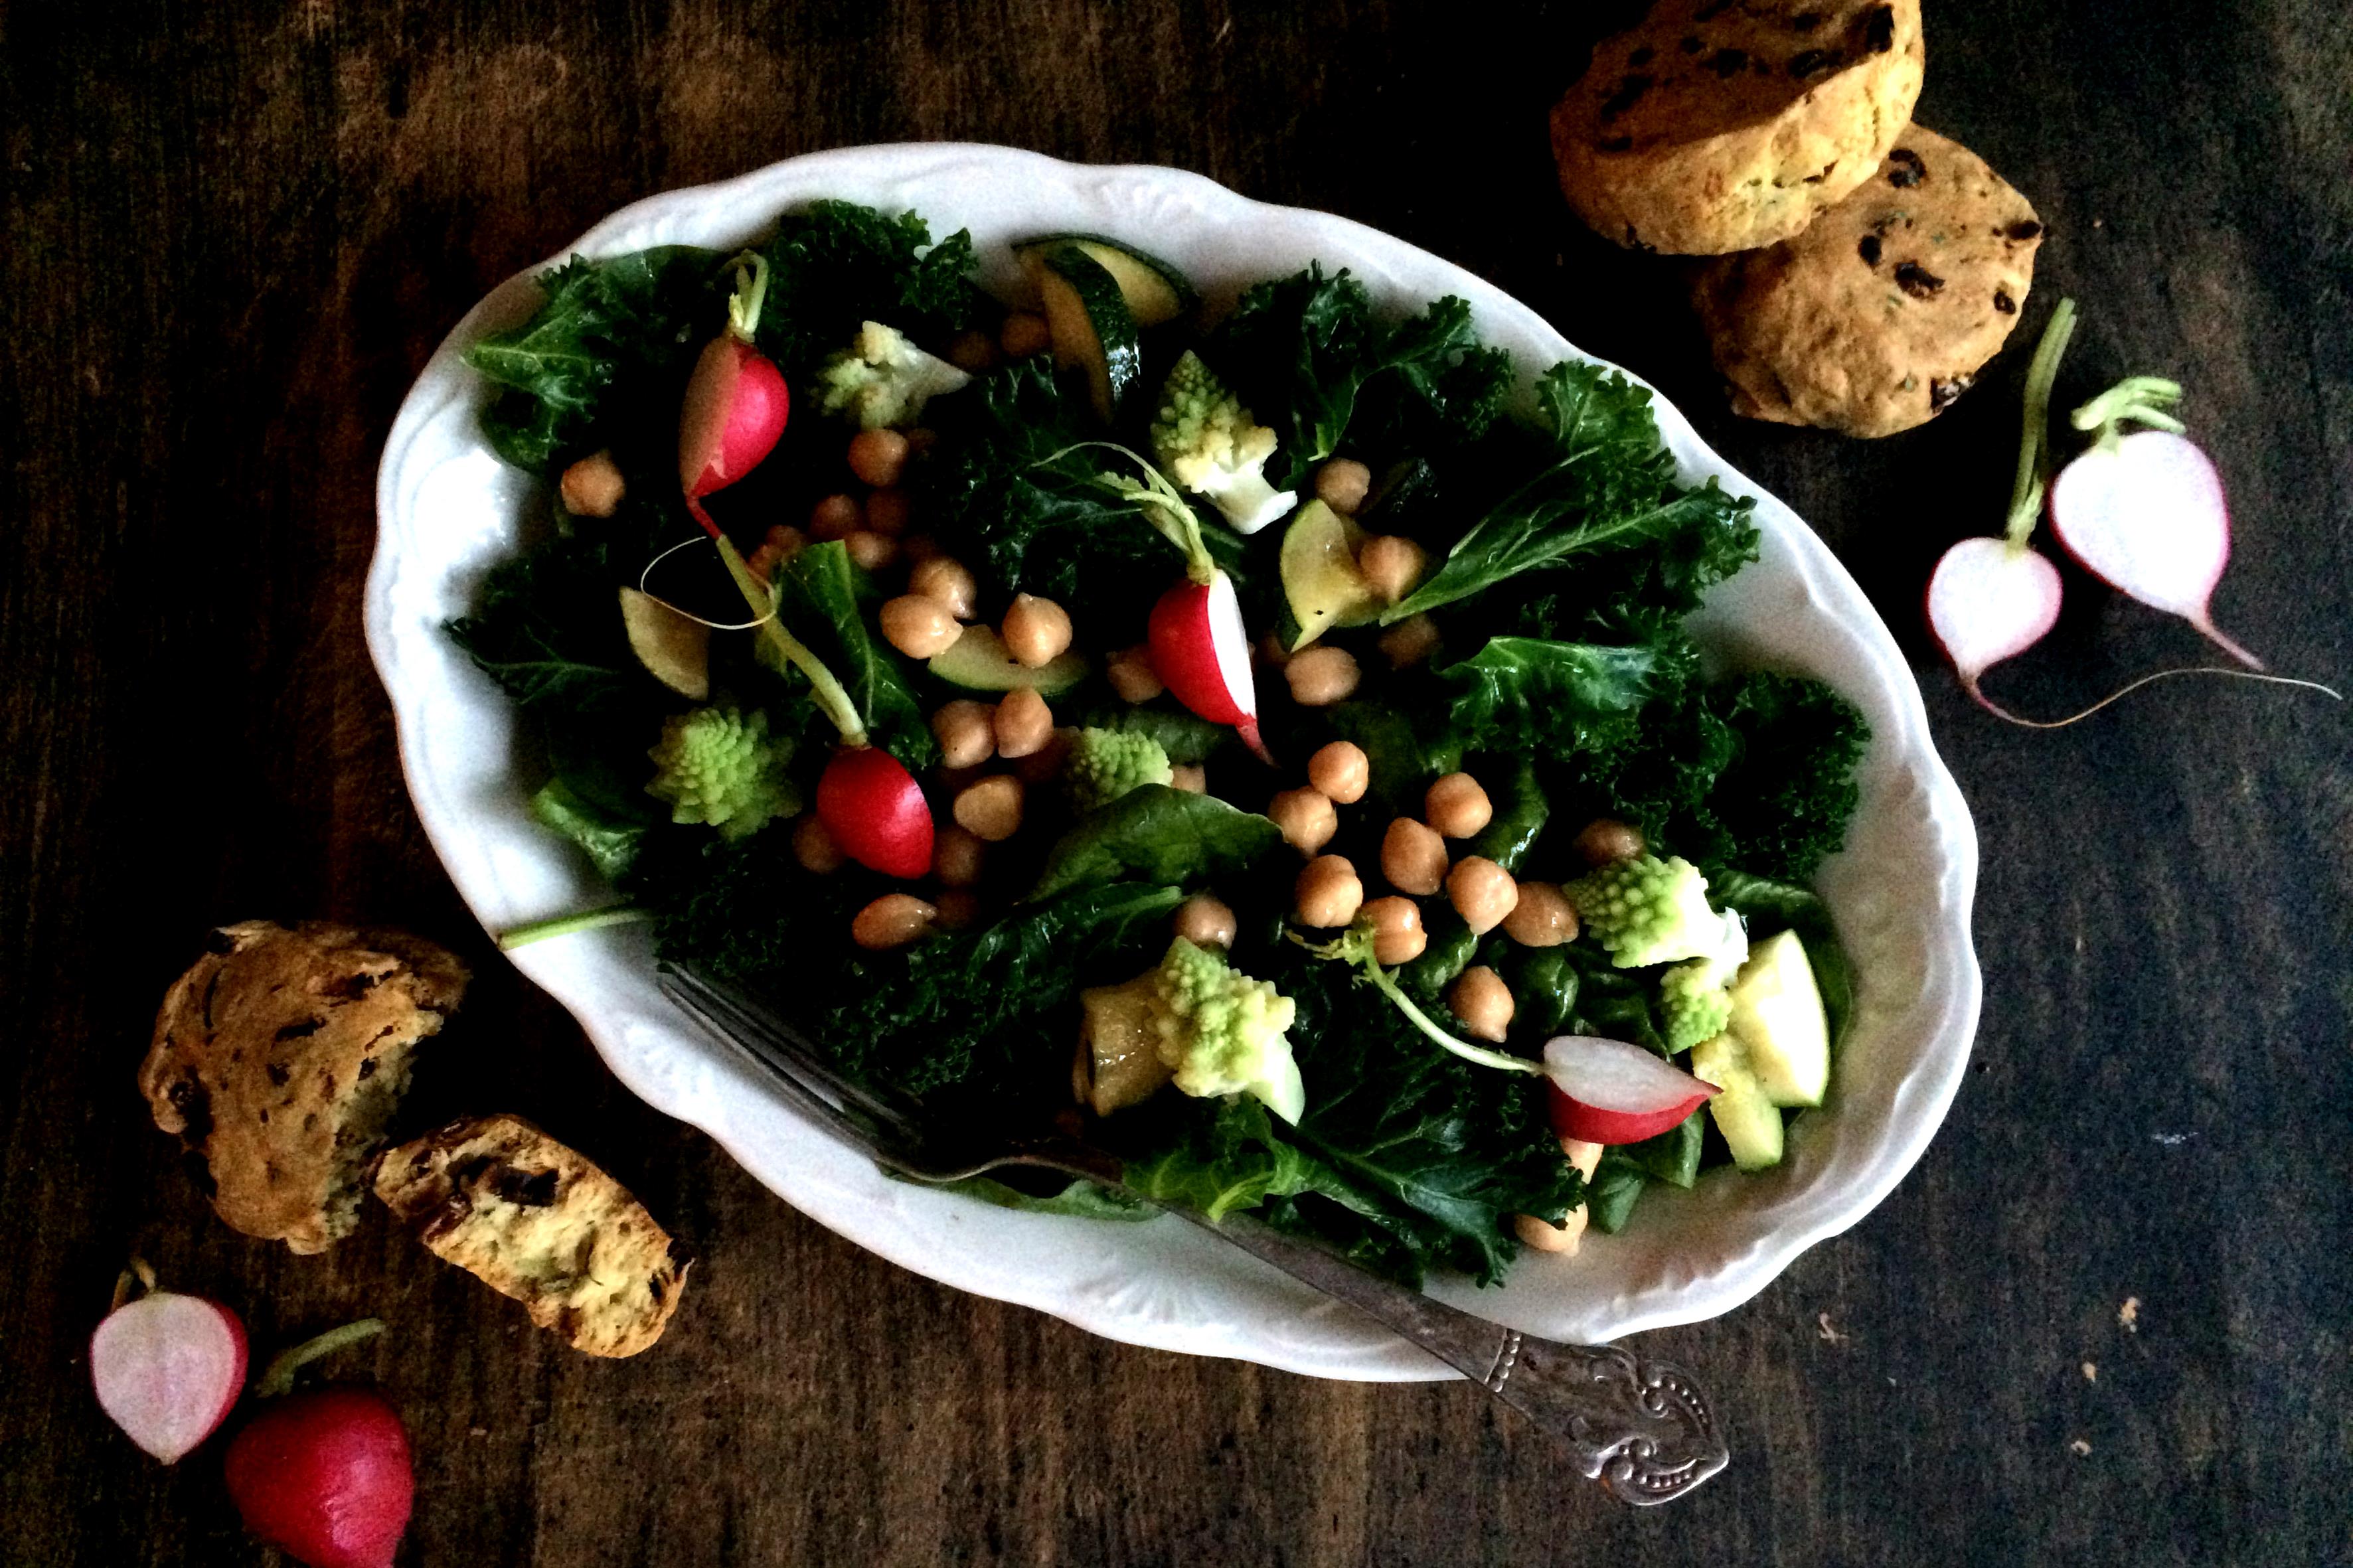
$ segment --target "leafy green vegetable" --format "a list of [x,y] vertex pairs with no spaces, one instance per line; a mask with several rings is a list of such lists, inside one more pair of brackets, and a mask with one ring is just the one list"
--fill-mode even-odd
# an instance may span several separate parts
[[1254,1098],[1238,1096],[1214,1102],[1207,1117],[1195,1117],[1180,1135],[1166,1142],[1154,1156],[1127,1164],[1123,1177],[1129,1187],[1156,1201],[1184,1205],[1219,1221],[1233,1211],[1257,1208],[1270,1198],[1314,1192],[1364,1213],[1372,1206],[1322,1161],[1282,1136],[1267,1109]]
[[1137,706],[1113,700],[1056,704],[1057,720],[1068,724],[1149,736],[1159,743],[1174,765],[1199,765],[1233,739],[1231,728],[1211,722],[1176,706],[1173,700]]
[[1078,887],[1121,880],[1196,888],[1211,879],[1245,868],[1282,843],[1281,830],[1266,816],[1243,812],[1212,796],[1146,784],[1083,817],[1054,845],[1030,898],[1040,900]]
[[1490,769],[1493,816],[1488,826],[1473,837],[1469,845],[1469,852],[1493,861],[1506,871],[1517,873],[1551,817],[1550,804],[1533,761],[1521,759],[1506,779],[1495,780]]
[[1693,1186],[1699,1170],[1707,1113],[1703,1106],[1670,1131],[1620,1151],[1623,1155],[1649,1177],[1683,1189]]
[[1430,452],[1476,440],[1496,420],[1512,384],[1507,355],[1478,345],[1465,301],[1449,297],[1434,303],[1423,314],[1387,329],[1377,323],[1369,291],[1345,269],[1331,278],[1314,265],[1300,274],[1251,287],[1220,328],[1207,354],[1220,374],[1235,386],[1258,420],[1276,430],[1281,443],[1268,476],[1282,489],[1296,488],[1314,467],[1347,447],[1378,455]]
[[1587,1190],[1587,1205],[1591,1224],[1605,1234],[1617,1234],[1624,1228],[1648,1179],[1641,1166],[1617,1150],[1605,1152]]
[[546,299],[532,318],[517,328],[487,335],[466,352],[467,363],[504,391],[484,415],[484,432],[501,458],[533,472],[545,472],[557,457],[586,447],[589,433],[623,383],[665,383],[682,376],[708,338],[720,328],[726,285],[723,253],[673,245],[598,261],[577,257],[538,279]]
[[1842,1045],[1852,1016],[1854,984],[1852,964],[1839,937],[1826,902],[1809,889],[1726,869],[1711,877],[1710,896],[1719,906],[1739,911],[1747,921],[1752,942],[1785,930],[1795,930],[1804,948],[1824,1005],[1833,1049]]
[[449,622],[447,630],[478,666],[522,708],[596,709],[625,700],[651,682],[630,649],[617,606],[611,555],[603,542],[577,536],[555,538],[491,568],[472,614]]
[[1736,739],[1736,752],[1709,792],[1709,806],[1724,839],[1720,860],[1767,877],[1794,880],[1810,876],[1823,858],[1839,848],[1861,796],[1854,772],[1869,740],[1869,726],[1854,705],[1821,681],[1760,671],[1740,679],[1723,714]]
[[559,776],[542,787],[532,798],[531,810],[535,820],[578,844],[602,875],[617,880],[633,861],[649,826],[644,822],[620,818],[589,803]]
[[1553,447],[1546,465],[1473,523],[1435,574],[1409,596],[1383,613],[1384,625],[1452,604],[1514,576],[1588,555],[1620,552],[1682,535],[1722,535],[1739,542],[1743,559],[1753,552],[1755,535],[1746,520],[1754,501],[1725,494],[1713,478],[1700,490],[1683,489],[1673,483],[1674,461],[1661,442],[1647,390],[1593,363],[1569,361],[1555,367],[1539,379],[1537,396]]
[[1517,637],[1494,637],[1475,655],[1440,672],[1451,696],[1449,710],[1467,749],[1576,751],[1596,722],[1617,719],[1639,710],[1649,695],[1659,656],[1650,646],[1606,647]]
[[865,321],[878,321],[922,342],[937,342],[972,323],[982,300],[972,276],[976,264],[968,233],[961,231],[933,246],[925,221],[911,211],[892,216],[846,201],[819,201],[780,220],[776,236],[762,249],[771,267],[771,282],[757,333],[758,346],[779,364],[797,387],[820,360],[849,343]]
[[1025,1192],[992,1176],[976,1176],[943,1184],[922,1184],[935,1189],[955,1193],[997,1206],[1018,1211],[1118,1221],[1136,1222],[1156,1217],[1156,1209],[1086,1178],[1075,1178],[1053,1194],[1039,1195]]
[[1531,1041],[1547,1039],[1564,1032],[1579,994],[1580,974],[1567,945],[1521,951],[1507,977],[1517,1005],[1514,1024]]
[[1366,752],[1369,782],[1366,799],[1373,813],[1382,816],[1419,815],[1423,793],[1430,781],[1461,767],[1462,745],[1450,733],[1434,733],[1392,705],[1360,700],[1339,704],[1327,710],[1327,722],[1336,737],[1352,742]]
[[844,685],[870,738],[913,772],[932,765],[938,759],[938,743],[914,690],[912,672],[872,628],[883,595],[871,576],[851,561],[843,542],[832,541],[807,546],[780,566],[775,579],[778,615],[787,628],[807,644]]

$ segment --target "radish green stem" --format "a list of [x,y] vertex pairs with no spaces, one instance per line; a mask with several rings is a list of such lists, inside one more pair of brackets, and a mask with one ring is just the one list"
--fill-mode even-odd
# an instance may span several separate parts
[[2077,431],[2097,432],[2097,445],[2112,450],[2119,441],[2121,424],[2129,420],[2176,435],[2183,434],[2187,427],[2167,410],[2179,402],[2184,393],[2179,384],[2158,376],[2137,376],[2127,378],[2073,412],[2070,422]]
[[729,300],[729,332],[737,339],[749,343],[754,339],[762,311],[771,272],[765,256],[748,249],[733,259],[738,287]]
[[1073,444],[1040,460],[1040,465],[1053,462],[1071,452],[1095,447],[1112,451],[1136,464],[1145,476],[1141,483],[1107,471],[1099,477],[1098,484],[1136,508],[1152,526],[1185,554],[1188,580],[1204,586],[1213,580],[1218,567],[1206,544],[1198,516],[1175,485],[1152,462],[1124,446],[1106,441],[1086,441]]
[[549,938],[643,921],[653,918],[651,911],[638,906],[625,904],[527,923],[501,932],[496,941],[500,950],[508,952]]
[[2219,667],[2189,667],[2159,671],[2139,678],[2087,708],[2059,721],[2037,721],[2019,716],[1995,703],[1972,689],[1972,693],[1981,704],[1999,716],[2022,727],[2042,730],[2063,729],[2088,718],[2143,687],[2174,677],[2206,675],[2311,689],[2341,702],[2345,698],[2334,689],[2315,681]]
[[2053,466],[2049,459],[2048,426],[2051,397],[2056,376],[2075,327],[2076,308],[2072,299],[2062,299],[2050,318],[2031,362],[2025,387],[2020,455],[2005,534],[2011,546],[2023,548],[2036,525]]
[[109,1312],[120,1310],[138,1294],[153,1293],[157,1288],[157,1277],[153,1268],[143,1259],[134,1255],[128,1261],[127,1268],[119,1275]]
[[1329,944],[1309,944],[1295,932],[1291,937],[1317,957],[1351,963],[1360,969],[1365,978],[1390,1000],[1417,1029],[1446,1050],[1475,1064],[1504,1070],[1537,1074],[1545,1072],[1541,1064],[1525,1058],[1487,1049],[1461,1040],[1435,1022],[1408,995],[1373,954],[1373,935],[1367,929],[1355,928]]
[[710,531],[728,570],[750,609],[758,616],[757,634],[775,654],[798,669],[809,679],[815,701],[840,733],[845,743],[853,747],[867,745],[868,738],[858,708],[839,680],[807,647],[786,631],[776,617],[774,592],[753,573],[733,542],[696,508],[700,519]]
[[382,1332],[386,1325],[378,1318],[365,1318],[328,1331],[280,1353],[269,1364],[252,1388],[258,1397],[273,1397],[291,1391],[297,1372],[311,1362]]

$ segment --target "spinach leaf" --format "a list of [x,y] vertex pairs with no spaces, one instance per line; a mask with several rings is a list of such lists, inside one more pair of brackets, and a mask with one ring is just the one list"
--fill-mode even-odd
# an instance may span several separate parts
[[1518,1005],[1514,1024],[1530,1040],[1546,1039],[1564,1032],[1579,994],[1580,977],[1566,946],[1525,950],[1514,967],[1511,986]]
[[1586,1201],[1591,1224],[1605,1234],[1617,1234],[1624,1228],[1648,1179],[1641,1166],[1617,1150],[1607,1151],[1597,1167],[1594,1180],[1588,1184]]
[[968,232],[961,231],[933,246],[925,221],[911,211],[892,216],[852,203],[828,199],[781,218],[776,236],[761,248],[771,268],[770,284],[757,331],[758,344],[796,383],[827,355],[846,349],[863,321],[880,321],[930,346],[972,323],[982,300],[973,278],[976,261]]
[[776,571],[777,613],[788,629],[809,646],[846,688],[871,740],[914,773],[930,766],[938,759],[938,745],[901,657],[871,630],[883,595],[871,577],[851,561],[843,542],[832,541],[806,546]]
[[627,819],[596,806],[579,795],[559,775],[533,795],[530,811],[538,822],[576,843],[607,879],[617,879],[631,865],[648,828],[647,821]]
[[1402,815],[1419,816],[1423,793],[1432,779],[1461,768],[1463,746],[1451,732],[1431,733],[1397,707],[1368,701],[1350,701],[1327,710],[1327,723],[1338,738],[1352,742],[1366,752],[1368,763],[1367,799],[1374,814],[1389,816]]
[[1475,655],[1439,673],[1451,694],[1449,711],[1468,749],[1559,752],[1579,749],[1583,731],[1595,723],[1633,712],[1648,699],[1659,657],[1649,646],[1609,647],[1516,637],[1494,637]]
[[539,279],[546,300],[522,326],[486,336],[466,352],[467,363],[504,391],[484,414],[484,432],[502,459],[535,473],[546,472],[558,456],[580,449],[617,386],[679,377],[723,321],[724,256],[690,246],[659,247],[598,262],[577,257]]
[[1709,875],[1711,901],[1741,913],[1748,923],[1752,941],[1786,930],[1795,931],[1803,945],[1823,1004],[1834,1050],[1842,1046],[1853,1012],[1854,974],[1852,963],[1840,939],[1826,903],[1810,889],[1725,868]]
[[1433,906],[1428,913],[1424,952],[1398,969],[1398,982],[1425,1007],[1439,1003],[1446,988],[1468,967],[1478,947],[1479,938],[1450,903]]
[[1268,817],[1241,811],[1213,796],[1146,784],[1082,818],[1052,847],[1030,900],[1045,900],[1077,887],[1122,880],[1195,888],[1208,879],[1247,868],[1282,842],[1281,831]]
[[1740,541],[1743,555],[1753,551],[1755,534],[1745,521],[1754,502],[1723,493],[1713,478],[1700,490],[1683,489],[1673,482],[1674,461],[1661,443],[1647,390],[1595,363],[1571,361],[1556,366],[1539,380],[1537,395],[1553,447],[1546,465],[1486,512],[1461,537],[1439,570],[1409,596],[1383,613],[1384,625],[1443,606],[1522,574],[1559,565],[1577,556],[1621,552],[1681,536],[1727,535]]
[[1550,804],[1533,762],[1523,757],[1507,778],[1490,793],[1494,798],[1493,814],[1488,826],[1471,840],[1469,852],[1493,861],[1508,872],[1518,873],[1550,817]]
[[1681,1188],[1692,1187],[1698,1174],[1707,1112],[1704,1107],[1694,1110],[1684,1121],[1667,1131],[1620,1152],[1649,1178]]

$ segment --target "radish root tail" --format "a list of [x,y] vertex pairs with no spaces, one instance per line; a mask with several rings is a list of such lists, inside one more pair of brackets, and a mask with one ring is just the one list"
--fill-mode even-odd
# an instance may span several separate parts
[[2211,676],[2313,690],[2342,703],[2344,697],[2338,690],[2317,682],[2255,671],[2208,666],[2165,669],[2137,679],[2108,696],[2073,714],[2056,721],[2038,721],[2017,715],[1987,697],[1973,681],[1966,686],[1969,695],[1983,708],[2009,722],[2025,728],[2044,731],[2063,729],[2085,720],[2146,686],[2172,678],[2189,676]]
[[2263,661],[2220,629],[2210,619],[2200,617],[2192,621],[2194,627],[2221,649],[2253,670],[2261,672],[2267,668]]
[[661,562],[681,550],[704,542],[701,540],[691,538],[665,549],[647,563],[640,575],[638,590],[672,612],[689,620],[697,622],[711,629],[726,631],[755,629],[776,618],[774,607],[758,618],[738,623],[723,623],[702,616],[652,593],[648,584],[652,572]]

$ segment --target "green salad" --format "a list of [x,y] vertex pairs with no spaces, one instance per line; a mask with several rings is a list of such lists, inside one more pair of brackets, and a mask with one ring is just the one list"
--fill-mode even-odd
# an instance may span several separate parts
[[[1133,1190],[1218,1216],[1243,1209],[1408,1281],[1436,1267],[1497,1282],[1524,1247],[1572,1251],[1586,1224],[1618,1232],[1650,1184],[1686,1186],[1777,1163],[1788,1116],[1824,1099],[1851,977],[1810,877],[1844,837],[1867,729],[1856,709],[1820,681],[1761,670],[1710,680],[1683,619],[1757,551],[1748,500],[1679,482],[1642,387],[1575,359],[1522,384],[1455,298],[1395,320],[1345,270],[1269,279],[1218,311],[1141,237],[1043,236],[1020,247],[1018,298],[985,293],[967,234],[934,242],[921,218],[826,201],[740,254],[672,247],[554,269],[536,314],[469,351],[494,389],[483,430],[502,458],[548,480],[545,526],[491,574],[452,635],[522,711],[540,772],[534,816],[578,846],[617,890],[609,905],[508,935],[511,943],[623,921],[649,921],[659,955],[756,993],[858,1074],[991,1133],[1066,1125],[1121,1154]],[[1115,1218],[1150,1210],[1089,1184],[1041,1195],[981,1181],[976,1198]]]

